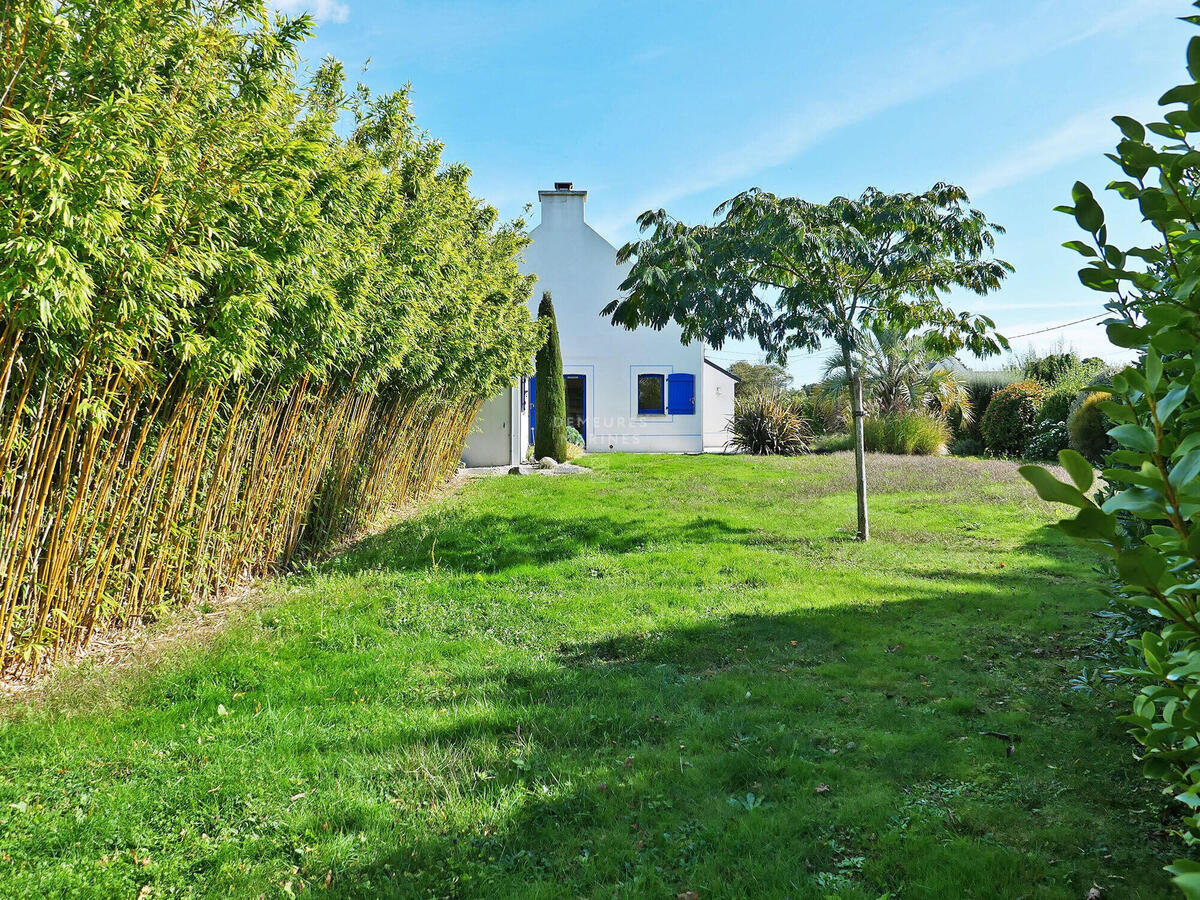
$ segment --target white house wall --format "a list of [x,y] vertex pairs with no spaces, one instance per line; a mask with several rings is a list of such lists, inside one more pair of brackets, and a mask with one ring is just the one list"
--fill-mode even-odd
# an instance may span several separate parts
[[709,449],[723,449],[730,437],[728,423],[734,412],[734,387],[737,381],[725,372],[706,363],[704,367],[704,409],[703,413],[704,435],[704,446]]
[[519,460],[519,455],[514,450],[514,436],[512,431],[514,390],[506,389],[483,404],[476,418],[462,455],[463,463],[472,467],[510,465]]
[[[542,219],[524,255],[523,271],[538,276],[530,303],[535,314],[544,290],[552,292],[560,338],[564,373],[585,375],[588,452],[619,451],[670,452],[702,450],[704,443],[703,351],[701,344],[682,345],[680,328],[672,325],[659,332],[646,328],[630,331],[614,326],[599,314],[605,305],[620,295],[619,287],[630,266],[615,264],[616,249],[584,222],[585,191],[541,192]],[[695,376],[696,412],[690,415],[638,415],[637,374],[689,373]]]
[[[586,224],[584,216],[585,191],[557,190],[539,192],[541,219],[524,253],[523,272],[537,276],[529,306],[535,315],[544,290],[553,294],[565,375],[581,375],[585,377],[586,449],[590,452],[622,451],[661,452],[695,452],[727,442],[725,423],[732,411],[733,379],[705,364],[702,344],[683,345],[680,328],[671,324],[659,332],[645,327],[627,332],[599,314],[617,296],[630,267],[616,264],[616,249]],[[468,437],[464,458],[468,465],[492,465],[520,461],[529,450],[529,381],[524,379],[482,408],[475,431]],[[695,413],[641,415],[638,411],[637,376],[641,374],[663,375],[665,395],[668,375],[689,374],[694,377]],[[506,450],[510,455],[497,463]]]

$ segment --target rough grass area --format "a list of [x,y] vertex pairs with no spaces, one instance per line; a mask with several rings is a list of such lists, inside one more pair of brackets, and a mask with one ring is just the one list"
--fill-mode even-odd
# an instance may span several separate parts
[[484,479],[311,571],[278,581],[268,597],[200,646],[177,648],[151,665],[67,672],[0,722],[0,896],[9,897],[550,897],[833,897],[1082,897],[1096,884],[1105,898],[1170,896],[1160,865],[1180,850],[1161,836],[1158,787],[1142,779],[1115,713],[1127,704],[1122,694],[1071,690],[1104,601],[1087,556],[1044,527],[1054,516],[1002,461],[871,457],[875,541],[855,543],[850,457],[839,454],[788,460],[729,457],[589,457],[595,477]]

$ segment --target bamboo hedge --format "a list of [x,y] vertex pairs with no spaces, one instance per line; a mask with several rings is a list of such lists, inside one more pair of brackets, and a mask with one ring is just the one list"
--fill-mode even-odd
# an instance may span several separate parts
[[480,402],[526,370],[542,335],[526,311],[530,284],[516,269],[525,238],[522,222],[498,223],[495,211],[469,194],[467,168],[442,163],[442,146],[415,126],[406,92],[377,96],[361,85],[347,91],[342,66],[331,59],[305,77],[296,50],[311,31],[310,20],[269,14],[258,0],[7,0],[0,11],[0,667],[12,675],[36,672],[104,627],[137,621],[185,598],[209,595],[359,529],[386,505],[419,496],[453,471]]

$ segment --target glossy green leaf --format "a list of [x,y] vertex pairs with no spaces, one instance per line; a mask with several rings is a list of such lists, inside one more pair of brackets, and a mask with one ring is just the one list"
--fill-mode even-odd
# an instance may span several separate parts
[[1046,468],[1036,465],[1022,465],[1019,469],[1020,474],[1033,485],[1038,494],[1043,500],[1071,505],[1082,509],[1093,506],[1076,487],[1060,482]]
[[1152,453],[1157,449],[1157,445],[1154,432],[1143,426],[1132,424],[1125,424],[1110,429],[1107,433],[1122,445],[1141,452]]
[[1058,456],[1060,463],[1071,477],[1079,491],[1086,493],[1092,486],[1094,482],[1094,470],[1091,464],[1079,453],[1072,449],[1059,450]]

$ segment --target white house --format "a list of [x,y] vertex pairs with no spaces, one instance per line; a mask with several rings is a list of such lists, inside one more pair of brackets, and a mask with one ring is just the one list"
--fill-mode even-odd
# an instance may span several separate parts
[[[619,287],[630,267],[616,264],[616,249],[584,221],[585,191],[573,189],[572,183],[556,183],[554,190],[539,191],[541,222],[532,232],[522,269],[538,277],[530,302],[534,314],[544,290],[551,290],[561,343],[568,421],[583,435],[587,451],[694,452],[723,447],[728,439],[727,420],[733,414],[735,376],[706,358],[703,344],[683,345],[679,326],[670,325],[659,332],[645,327],[628,332],[600,315],[604,306],[620,295]],[[483,405],[462,457],[468,466],[516,464],[527,456],[536,415],[534,378],[522,380]]]

